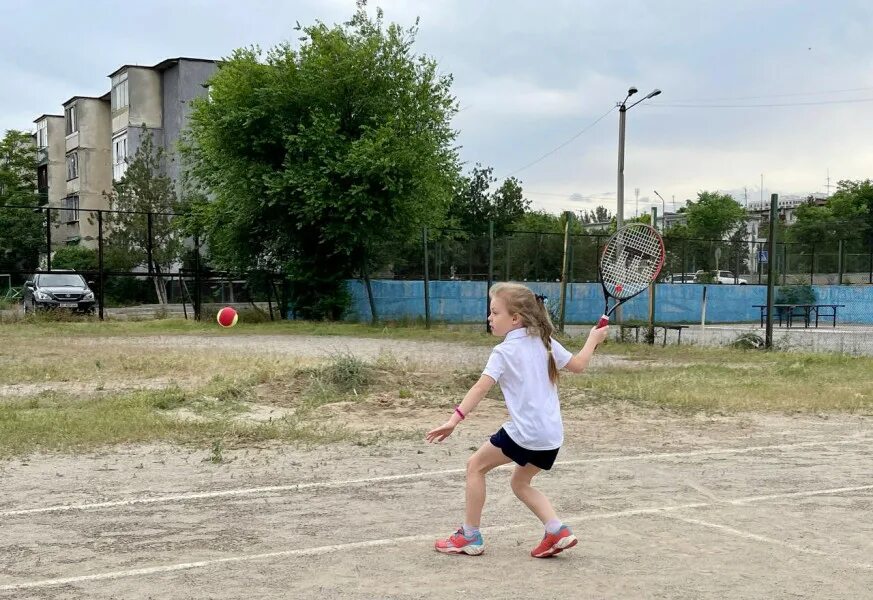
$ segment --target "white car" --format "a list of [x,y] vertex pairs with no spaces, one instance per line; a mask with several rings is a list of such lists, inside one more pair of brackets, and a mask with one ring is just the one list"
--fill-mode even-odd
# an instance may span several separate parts
[[[744,285],[748,284],[747,280],[740,278],[735,278],[734,274],[731,271],[721,270],[709,272],[712,276],[712,282],[719,284],[735,284]],[[706,272],[702,271],[697,271],[696,276],[698,280],[705,278]]]

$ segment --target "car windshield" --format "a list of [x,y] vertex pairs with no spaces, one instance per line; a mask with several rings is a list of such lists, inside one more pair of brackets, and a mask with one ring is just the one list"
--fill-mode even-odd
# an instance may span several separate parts
[[38,285],[46,287],[85,287],[85,283],[80,275],[72,274],[49,274],[47,275],[41,275],[38,281]]

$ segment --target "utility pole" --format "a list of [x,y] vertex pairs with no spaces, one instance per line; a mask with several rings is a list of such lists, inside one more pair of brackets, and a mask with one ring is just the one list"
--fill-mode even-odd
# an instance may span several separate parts
[[763,174],[761,174],[760,198],[760,209],[764,211],[763,194],[764,186],[763,182],[764,178]]

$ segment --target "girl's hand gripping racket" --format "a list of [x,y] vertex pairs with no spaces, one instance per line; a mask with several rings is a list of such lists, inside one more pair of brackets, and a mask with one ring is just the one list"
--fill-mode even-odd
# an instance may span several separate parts
[[[605,310],[597,325],[597,329],[608,325],[611,314],[623,303],[647,289],[650,284],[655,281],[665,261],[665,252],[663,240],[654,227],[641,223],[633,223],[618,230],[608,241],[603,251],[599,265],[600,277],[605,299]],[[610,309],[610,297],[616,301]]]

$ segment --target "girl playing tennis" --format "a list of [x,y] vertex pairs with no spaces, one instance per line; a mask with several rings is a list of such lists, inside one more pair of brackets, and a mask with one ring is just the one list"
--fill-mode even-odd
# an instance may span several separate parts
[[592,330],[583,349],[574,356],[552,337],[554,330],[542,296],[537,296],[522,284],[498,283],[489,290],[490,304],[489,321],[493,335],[506,337],[493,350],[481,377],[467,393],[448,421],[426,434],[428,442],[443,442],[478,404],[495,383],[499,383],[509,412],[510,420],[471,456],[467,463],[465,520],[456,533],[435,543],[435,549],[442,553],[478,555],[484,552],[484,543],[479,527],[486,494],[485,475],[496,467],[514,461],[516,465],[511,477],[511,487],[514,493],[544,524],[545,534],[541,542],[530,552],[533,557],[546,558],[576,545],[577,539],[558,518],[548,498],[530,484],[534,476],[552,467],[563,440],[563,429],[557,390],[558,371],[563,368],[577,374],[585,370],[597,346],[607,337],[608,327]]

